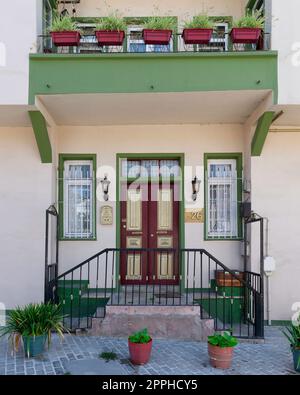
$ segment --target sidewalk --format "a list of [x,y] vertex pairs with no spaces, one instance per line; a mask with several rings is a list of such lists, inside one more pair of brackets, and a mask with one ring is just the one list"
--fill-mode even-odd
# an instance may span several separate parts
[[[241,342],[235,350],[235,355],[232,369],[225,371],[218,370],[210,367],[207,354],[207,347],[206,343],[171,340],[154,340],[152,355],[151,361],[145,366],[139,367],[132,366],[128,359],[127,339],[121,339],[66,335],[62,344],[57,336],[53,336],[50,351],[45,352],[43,356],[32,359],[25,359],[23,351],[11,357],[7,340],[2,338],[0,342],[0,375],[52,375],[75,374],[119,374],[180,375],[289,375],[296,374],[293,369],[292,357],[288,343],[281,332],[281,328],[273,327],[266,327],[266,340],[264,344],[254,344],[247,342]],[[115,361],[106,362],[98,356],[104,351],[115,352],[119,358]]]

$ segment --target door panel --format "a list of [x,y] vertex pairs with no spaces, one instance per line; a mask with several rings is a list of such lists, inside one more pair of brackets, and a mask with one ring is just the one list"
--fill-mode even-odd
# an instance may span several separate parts
[[[152,191],[152,196],[156,196],[156,200],[149,202],[149,211],[154,214],[149,215],[149,248],[155,248],[178,249],[179,245],[179,237],[178,233],[179,229],[179,185],[175,183],[165,184],[158,183],[151,185]],[[157,252],[153,258],[152,282],[162,284],[178,284],[179,264],[178,254],[171,252]]]
[[[159,248],[166,249],[178,249],[179,245],[179,185],[176,183],[167,184],[157,183],[142,184],[134,188],[128,183],[122,183],[121,188],[121,248],[129,248],[137,249],[142,248],[155,249]],[[178,284],[179,280],[179,261],[178,254],[173,252],[159,251],[142,252],[130,251],[121,254],[121,284],[145,284],[149,283],[160,284]]]
[[[136,186],[133,187],[130,183],[123,183],[121,186],[121,248],[136,249],[147,248],[147,231],[146,233],[148,217],[147,202],[148,193],[146,185]],[[126,253],[121,252],[121,266],[120,271],[122,284],[126,283],[133,284],[146,282],[147,274],[147,261],[144,253],[131,252],[129,251]]]

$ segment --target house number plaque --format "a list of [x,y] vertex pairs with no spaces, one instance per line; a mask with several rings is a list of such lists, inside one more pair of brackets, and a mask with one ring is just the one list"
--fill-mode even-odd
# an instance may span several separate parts
[[108,206],[106,205],[101,207],[100,216],[100,221],[101,225],[112,225],[113,223],[113,210],[111,206]]
[[185,222],[188,223],[203,223],[204,221],[204,209],[191,209],[189,210],[185,210]]

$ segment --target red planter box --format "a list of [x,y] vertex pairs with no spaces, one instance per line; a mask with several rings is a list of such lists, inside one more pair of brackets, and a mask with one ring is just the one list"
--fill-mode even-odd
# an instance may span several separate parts
[[154,45],[168,45],[170,41],[172,34],[172,30],[160,30],[144,29],[142,35],[143,33],[143,37],[145,44]]
[[183,41],[184,39],[185,44],[209,44],[210,41],[212,37],[213,31],[213,29],[192,28],[190,29],[184,29],[182,35]]
[[101,46],[122,46],[124,41],[125,36],[125,32],[123,31],[115,31],[99,30],[94,32],[98,41],[98,45]]
[[59,46],[78,46],[80,41],[81,36],[79,32],[75,31],[65,31],[61,32],[51,32],[51,35],[54,45]]
[[142,344],[140,343],[135,343],[131,342],[128,338],[128,343],[130,358],[131,362],[135,365],[141,365],[146,364],[149,360],[151,355],[152,347],[152,339],[147,343]]
[[231,31],[230,35],[231,37],[232,43],[243,44],[257,44],[262,34],[262,29],[258,28],[233,28]]

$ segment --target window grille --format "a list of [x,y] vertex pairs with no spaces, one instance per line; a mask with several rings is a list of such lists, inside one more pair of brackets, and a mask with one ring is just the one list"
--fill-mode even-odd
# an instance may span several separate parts
[[206,185],[206,198],[207,232],[208,238],[234,238],[238,237],[238,228],[237,223],[238,219],[237,212],[238,207],[237,194],[237,181],[236,160],[208,160],[207,164]]
[[64,238],[74,238],[83,239],[93,237],[93,223],[94,185],[93,162],[88,160],[82,161],[73,161],[64,161],[64,175],[63,182],[64,188],[63,192],[64,200]]

